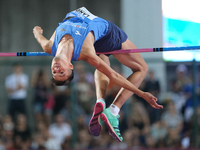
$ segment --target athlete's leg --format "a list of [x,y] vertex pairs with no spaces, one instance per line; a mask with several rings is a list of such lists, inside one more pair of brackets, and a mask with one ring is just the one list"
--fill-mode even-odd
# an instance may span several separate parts
[[[97,70],[95,70],[95,75],[94,73],[95,77],[95,81],[96,93],[97,99],[103,98],[103,99],[105,98],[106,90],[110,80],[109,79],[108,77],[99,71]],[[108,57],[104,55],[100,55],[99,57],[110,66],[109,58]]]
[[[114,54],[113,56],[120,62],[124,65],[130,68],[133,72],[127,79],[137,87],[139,87],[141,83],[144,79],[147,73],[148,69],[148,67],[146,63],[142,57],[141,54],[137,53],[126,53],[124,54]],[[122,106],[129,97],[132,96],[133,92],[130,91],[123,88],[121,88],[121,89],[118,93],[113,103],[115,105],[119,108],[123,107]],[[122,44],[122,49],[136,49],[136,46],[128,39],[123,43]]]
[[[106,89],[108,85],[109,81],[109,78],[102,73],[100,71],[96,70],[94,75],[95,77],[95,83],[96,91],[97,101],[94,107],[94,112],[91,119],[89,123],[89,129],[90,133],[94,136],[98,136],[99,135],[101,131],[102,121],[100,118],[100,114],[102,113],[105,108],[105,100]],[[110,65],[110,63],[108,57],[104,55],[100,55],[99,57],[105,62],[109,65]]]
[[[107,127],[111,136],[121,142],[123,139],[120,133],[119,126],[119,119],[118,121],[119,116],[118,114],[120,110],[120,109],[125,102],[125,101],[134,93],[130,91],[123,88],[121,88],[111,106],[104,110],[100,115],[102,120],[103,120]],[[139,86],[145,77],[148,70],[148,67],[141,55],[137,53],[129,53],[125,54],[114,54],[113,56],[119,61],[126,66],[130,68],[133,72],[127,79],[137,87],[139,87]],[[122,49],[136,49],[136,47],[131,41],[127,39],[122,45]]]

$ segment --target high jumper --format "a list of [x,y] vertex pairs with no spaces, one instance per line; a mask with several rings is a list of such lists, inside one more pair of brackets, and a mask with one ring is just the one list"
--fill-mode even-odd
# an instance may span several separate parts
[[[73,80],[73,71],[74,67],[71,61],[84,61],[96,68],[94,75],[95,77],[95,82],[97,101],[94,107],[94,112],[89,124],[89,129],[92,135],[97,136],[101,133],[101,121],[103,120],[112,136],[119,141],[122,141],[123,139],[118,128],[119,124],[118,120],[119,116],[118,114],[122,106],[130,96],[134,93],[146,100],[154,109],[159,109],[164,107],[161,105],[157,104],[157,98],[148,92],[144,92],[138,89],[141,83],[144,79],[148,71],[148,67],[140,53],[124,53],[112,54],[118,61],[132,70],[132,74],[127,79],[113,70],[110,66],[109,55],[101,54],[97,55],[96,53],[101,53],[112,52],[116,50],[132,49],[136,49],[136,47],[128,38],[125,32],[123,31],[113,23],[94,15],[88,11],[84,6],[80,8],[68,13],[62,22],[58,26],[49,40],[43,36],[43,29],[38,26],[34,26],[33,32],[34,36],[46,54],[47,53],[53,55],[51,67],[53,79],[52,81],[57,85],[67,85]],[[105,101],[106,90],[109,80],[122,87],[113,101],[110,107],[106,108]]]

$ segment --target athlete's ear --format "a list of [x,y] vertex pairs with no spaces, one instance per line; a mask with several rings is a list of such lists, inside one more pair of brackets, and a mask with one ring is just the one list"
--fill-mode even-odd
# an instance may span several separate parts
[[69,64],[71,70],[73,70],[74,67],[73,66],[71,62]]

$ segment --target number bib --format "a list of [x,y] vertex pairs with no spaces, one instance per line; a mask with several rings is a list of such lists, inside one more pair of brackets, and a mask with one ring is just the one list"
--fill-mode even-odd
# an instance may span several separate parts
[[71,17],[75,16],[79,18],[85,22],[88,23],[92,20],[98,17],[94,15],[88,11],[85,7],[80,7],[82,8],[79,8],[73,11],[68,14],[67,13],[66,19],[67,17]]

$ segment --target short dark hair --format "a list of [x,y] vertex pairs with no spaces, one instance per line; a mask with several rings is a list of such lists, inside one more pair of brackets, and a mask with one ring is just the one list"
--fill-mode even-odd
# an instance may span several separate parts
[[61,81],[55,80],[52,76],[51,81],[52,81],[54,85],[59,86],[64,86],[65,85],[66,86],[70,84],[74,77],[74,73],[72,69],[72,72],[68,79],[63,81]]

